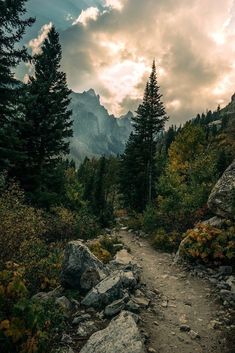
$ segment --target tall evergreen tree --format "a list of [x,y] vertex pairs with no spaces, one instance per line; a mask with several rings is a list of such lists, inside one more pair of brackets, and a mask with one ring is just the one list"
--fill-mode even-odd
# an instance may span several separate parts
[[1,0],[0,3],[0,171],[8,168],[8,166],[16,163],[16,159],[20,157],[20,154],[17,147],[19,143],[17,134],[18,130],[18,116],[16,110],[18,103],[20,89],[14,78],[13,69],[18,65],[20,61],[24,61],[28,60],[28,55],[25,47],[20,48],[18,44],[22,38],[28,26],[30,26],[34,23],[34,19],[30,18],[26,19],[23,18],[26,12],[25,5],[28,0]]
[[[167,118],[164,106],[161,99],[160,89],[157,83],[157,78],[155,60],[152,67],[152,72],[146,86],[143,101],[139,106],[137,110],[137,115],[134,119],[134,133],[130,138],[126,148],[126,150],[122,158],[121,175],[121,188],[125,198],[131,207],[141,210],[143,210],[148,203],[151,203],[155,195],[155,176],[156,172],[155,167],[155,159],[157,140],[158,135],[163,129]],[[128,174],[128,180],[125,178]]]
[[31,77],[26,89],[25,118],[22,124],[21,137],[22,141],[24,141],[23,150],[26,155],[26,160],[23,165],[16,173],[26,191],[30,194],[32,199],[36,199],[40,202],[49,202],[50,197],[54,198],[60,192],[61,172],[60,164],[63,158],[69,151],[69,139],[72,135],[72,129],[71,112],[68,108],[70,101],[70,91],[67,86],[65,73],[60,71],[60,63],[62,55],[61,46],[59,42],[59,36],[54,27],[52,27],[42,46],[40,53],[34,56],[32,63],[34,64],[35,74]]

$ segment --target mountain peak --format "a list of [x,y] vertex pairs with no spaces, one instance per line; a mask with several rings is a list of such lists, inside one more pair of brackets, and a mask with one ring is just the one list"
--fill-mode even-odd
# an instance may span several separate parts
[[85,92],[94,97],[97,97],[95,90],[91,88],[92,89],[90,89],[86,92],[85,90],[84,94]]

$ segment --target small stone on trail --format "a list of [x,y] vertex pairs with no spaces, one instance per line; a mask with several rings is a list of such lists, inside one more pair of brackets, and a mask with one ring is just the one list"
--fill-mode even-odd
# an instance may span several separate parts
[[148,348],[148,352],[151,353],[156,353],[156,350],[152,348]]
[[190,330],[189,333],[190,336],[193,340],[198,338],[199,340],[200,336],[197,332],[196,332],[192,330]]
[[168,303],[169,302],[166,301],[162,302],[161,306],[164,308],[167,308],[168,307]]
[[189,332],[191,329],[189,326],[184,324],[185,325],[181,325],[180,327],[180,331],[185,332]]

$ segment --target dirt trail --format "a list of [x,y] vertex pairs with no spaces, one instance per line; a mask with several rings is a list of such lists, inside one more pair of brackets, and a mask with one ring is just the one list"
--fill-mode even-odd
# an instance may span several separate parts
[[[216,329],[212,327],[214,320],[218,319],[218,312],[221,315],[225,314],[224,309],[215,301],[210,284],[205,280],[193,277],[189,272],[184,271],[182,267],[173,263],[171,255],[164,253],[156,252],[146,240],[136,240],[136,236],[125,231],[121,231],[120,236],[125,244],[130,248],[131,252],[138,264],[142,266],[142,282],[146,284],[146,291],[150,290],[155,291],[156,295],[152,299],[150,308],[143,310],[141,316],[143,329],[150,335],[148,346],[158,353],[226,353],[224,334],[220,329]],[[187,325],[194,331],[200,335],[200,338],[191,337],[189,333],[180,331],[180,325]]]

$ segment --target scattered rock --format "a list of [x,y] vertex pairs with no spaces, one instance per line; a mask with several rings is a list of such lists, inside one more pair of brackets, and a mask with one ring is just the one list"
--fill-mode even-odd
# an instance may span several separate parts
[[121,270],[120,271],[116,271],[112,274],[108,276],[103,280],[89,292],[83,300],[82,305],[95,308],[101,309],[106,306],[110,304],[116,300],[123,298],[125,294],[125,289],[131,290],[135,288],[137,284],[137,280],[133,272],[125,272]]
[[125,307],[125,300],[123,299],[119,299],[121,300],[117,300],[112,303],[105,308],[104,313],[105,316],[110,317],[114,316],[120,313]]
[[61,282],[64,287],[79,289],[84,292],[87,292],[103,279],[107,275],[107,271],[104,266],[102,262],[96,258],[86,246],[80,241],[72,241],[67,244],[65,251],[64,259],[61,276]]
[[222,325],[222,323],[220,321],[216,320],[211,320],[209,326],[214,329],[220,329]]
[[157,353],[155,349],[152,348],[148,348],[148,352],[151,353]]
[[233,266],[220,266],[219,268],[219,272],[222,276],[231,275],[233,270],[232,267]]
[[86,344],[79,353],[124,353],[145,353],[145,347],[136,323],[133,317],[130,313],[123,311],[119,316],[112,320],[106,329],[97,332],[92,335]]
[[231,219],[235,219],[235,214],[233,210],[233,191],[235,187],[235,159],[233,162],[227,169],[217,183],[211,193],[209,197],[208,204],[209,209],[215,214],[221,217]]
[[195,339],[200,339],[200,335],[196,332],[192,330],[190,330],[189,333],[190,337],[194,340]]
[[120,244],[114,244],[113,247],[115,251],[122,251],[124,246],[122,243],[118,243]]
[[113,263],[119,265],[125,265],[132,264],[134,263],[133,256],[131,256],[126,249],[124,249],[122,250],[117,252],[116,256],[114,258]]
[[65,315],[69,315],[70,312],[72,308],[72,305],[68,298],[64,296],[61,297],[56,299],[55,303],[60,307]]
[[71,336],[65,333],[62,335],[61,342],[62,342],[66,344],[72,344],[73,342],[73,340]]
[[167,308],[168,306],[168,301],[163,301],[161,304],[161,305],[163,308]]
[[184,332],[188,332],[192,329],[187,325],[184,324],[180,326],[180,331]]
[[231,292],[233,291],[223,289],[221,290],[220,291],[220,296],[223,301],[228,302],[228,303],[233,305],[234,307],[235,305],[235,293]]
[[133,299],[136,304],[140,307],[147,308],[149,306],[150,300],[149,300],[144,297],[136,297]]
[[127,304],[126,305],[126,310],[127,310],[136,314],[139,314],[140,312],[140,307],[137,303],[132,300],[129,300]]
[[221,218],[221,217],[216,216],[212,218],[201,223],[203,224],[213,226],[211,227],[222,228],[227,222],[228,221],[224,218]]
[[229,277],[226,282],[228,285],[232,293],[235,293],[235,277],[233,276],[229,276]]
[[82,315],[81,315],[74,318],[72,322],[73,325],[77,325],[84,321],[89,320],[91,317],[91,315],[87,313]]
[[40,292],[33,296],[32,299],[38,300],[41,301],[46,301],[52,299],[54,299],[58,297],[62,296],[63,292],[63,288],[60,286],[49,292]]
[[78,336],[83,338],[88,336],[95,332],[98,329],[93,321],[86,321],[81,323],[80,324],[77,330],[77,334]]

